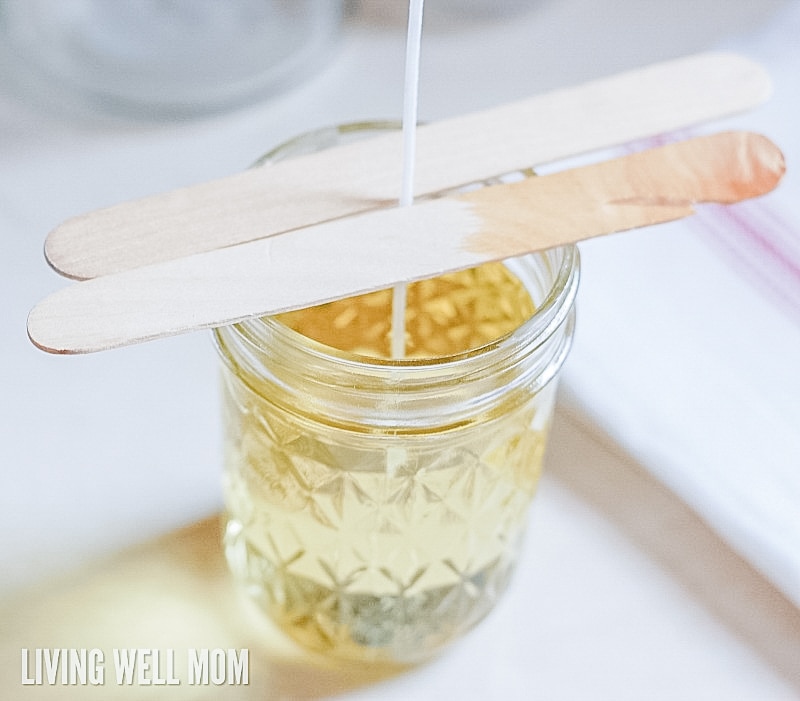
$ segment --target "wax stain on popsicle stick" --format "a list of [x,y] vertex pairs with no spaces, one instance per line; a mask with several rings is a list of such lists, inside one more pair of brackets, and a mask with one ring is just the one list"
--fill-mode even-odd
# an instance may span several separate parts
[[[44,250],[52,267],[69,278],[86,279],[233,245],[395,203],[401,176],[402,135],[390,133],[216,180],[73,217],[48,235]],[[705,53],[645,67],[478,112],[422,125],[417,131],[415,196],[433,194],[502,174],[557,161],[567,157],[671,131],[750,109],[766,100],[771,90],[770,78],[762,68],[744,57],[726,53]]]
[[764,136],[743,132],[729,132],[689,140],[593,165],[406,207],[368,213],[305,228],[294,232],[77,283],[43,300],[29,315],[28,332],[34,344],[53,353],[80,353],[97,351],[308,306],[448,272],[606,234],[671,221],[692,214],[695,203],[714,202],[728,204],[767,193],[777,185],[786,169],[781,151]]
[[542,248],[577,242],[594,235],[626,230],[692,214],[694,203],[709,202],[730,204],[763,194],[774,188],[785,170],[783,155],[765,136],[745,132],[730,132],[681,142],[666,147],[560,173],[536,182],[536,214],[529,217],[529,204],[525,197],[528,182],[478,190],[463,197],[474,204],[483,224],[481,231],[470,238],[468,246],[499,258],[518,255],[535,239]]

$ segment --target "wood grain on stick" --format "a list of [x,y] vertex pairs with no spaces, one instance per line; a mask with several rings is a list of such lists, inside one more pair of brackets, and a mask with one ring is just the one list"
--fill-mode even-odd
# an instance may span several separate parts
[[48,297],[30,313],[28,331],[34,344],[55,354],[91,352],[294,309],[497,260],[605,234],[670,221],[692,214],[695,202],[731,203],[766,193],[776,186],[786,168],[780,150],[765,137],[745,132],[730,132],[683,141],[597,164],[401,208],[377,210],[272,237],[139,268],[75,284]]
[[[387,134],[255,169],[222,179],[110,207],[70,219],[51,232],[44,247],[49,263],[59,272],[75,279],[86,279],[267,237],[275,234],[393,204],[398,197],[402,163],[400,133]],[[483,111],[420,126],[417,135],[415,197],[435,193],[487,178],[681,128],[749,109],[767,99],[771,82],[762,68],[745,58],[729,53],[706,53],[654,65]]]

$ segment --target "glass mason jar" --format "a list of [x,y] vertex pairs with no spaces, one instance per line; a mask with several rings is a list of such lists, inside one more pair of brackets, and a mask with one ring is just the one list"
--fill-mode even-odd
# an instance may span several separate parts
[[[535,304],[535,313],[509,333],[473,349],[451,355],[400,360],[374,358],[334,349],[293,330],[276,317],[256,318],[214,331],[221,359],[225,441],[226,558],[233,573],[279,628],[304,647],[336,658],[403,665],[424,661],[473,627],[490,611],[506,588],[518,557],[528,509],[538,482],[554,404],[557,376],[571,344],[579,269],[578,249],[568,246],[504,262]],[[260,161],[274,161],[390,126],[370,124],[322,130],[289,142]]]

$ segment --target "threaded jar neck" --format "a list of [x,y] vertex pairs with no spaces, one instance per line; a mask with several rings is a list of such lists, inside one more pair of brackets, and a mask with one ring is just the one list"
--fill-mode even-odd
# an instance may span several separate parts
[[[249,386],[254,393],[311,422],[323,421],[353,431],[408,435],[426,431],[439,431],[490,418],[493,413],[506,410],[527,400],[554,378],[568,354],[574,323],[574,305],[579,279],[579,253],[572,245],[504,261],[508,269],[522,282],[537,311],[513,331],[485,345],[462,353],[426,359],[386,360],[356,355],[326,346],[289,328],[276,318],[256,318],[214,331],[220,355],[234,377]],[[256,162],[255,168],[377,134],[398,131],[399,123],[370,121],[325,128],[304,134],[281,145]]]
[[403,434],[452,428],[479,420],[484,421],[497,411],[504,411],[539,391],[554,378],[568,354],[574,322],[573,306],[579,279],[579,258],[577,248],[569,246],[507,261],[508,268],[520,279],[534,301],[537,311],[516,329],[486,345],[458,354],[425,359],[387,360],[361,356],[331,348],[298,333],[273,317],[256,318],[214,331],[219,354],[233,375],[250,387],[252,391],[294,413],[361,432],[380,431]]

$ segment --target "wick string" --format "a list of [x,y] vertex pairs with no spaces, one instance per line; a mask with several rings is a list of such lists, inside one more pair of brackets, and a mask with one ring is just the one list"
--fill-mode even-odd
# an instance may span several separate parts
[[[424,0],[410,0],[409,8],[404,85],[404,100],[402,125],[403,147],[403,175],[399,206],[409,206],[413,204],[414,174],[418,104],[419,66]],[[405,339],[406,283],[397,283],[392,290],[391,353],[393,358],[403,358],[405,354]]]

